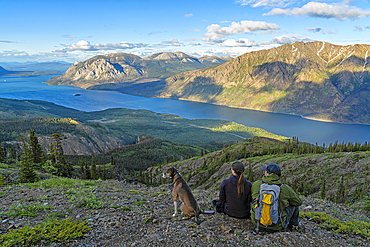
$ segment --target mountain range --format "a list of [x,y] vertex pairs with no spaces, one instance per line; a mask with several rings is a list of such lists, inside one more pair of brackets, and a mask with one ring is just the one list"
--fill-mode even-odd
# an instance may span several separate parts
[[51,79],[46,83],[54,85],[71,85],[91,89],[95,86],[100,85],[120,83],[125,82],[146,83],[160,80],[185,71],[200,69],[220,64],[225,62],[231,59],[231,57],[225,57],[205,56],[198,58],[187,55],[181,52],[162,52],[143,58],[132,54],[122,53],[117,53],[105,55],[99,55],[82,62],[77,62],[73,65],[62,75]]
[[[175,71],[172,64],[187,63],[186,69],[190,70],[193,64],[199,64],[200,59],[196,60],[182,53],[159,53],[143,59],[127,54],[114,54],[103,56],[98,56],[73,66],[62,76],[54,78],[47,83],[56,84],[67,84],[92,89],[105,89],[149,97],[162,97],[203,102],[241,108],[300,115],[304,117],[321,120],[354,123],[370,123],[370,106],[369,102],[370,78],[369,56],[370,46],[361,44],[342,46],[319,41],[306,43],[300,42],[282,45],[276,48],[251,52],[212,67],[188,71],[166,77]],[[149,69],[155,66],[140,67],[143,61],[147,64],[157,64],[159,69]],[[119,58],[129,62],[124,66],[116,62]],[[134,80],[138,78],[151,78],[144,80]]]

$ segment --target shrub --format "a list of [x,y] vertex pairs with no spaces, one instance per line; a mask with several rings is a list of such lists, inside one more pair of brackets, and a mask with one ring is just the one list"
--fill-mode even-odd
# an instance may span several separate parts
[[364,199],[364,209],[368,211],[370,211],[370,197],[368,196],[367,195]]
[[54,242],[63,242],[71,239],[75,239],[81,237],[85,233],[86,233],[92,230],[88,227],[85,222],[79,221],[71,221],[71,217],[67,219],[61,221],[55,220],[45,223],[40,224],[33,227],[26,226],[15,230],[11,230],[7,233],[0,236],[0,245],[5,247],[18,246],[32,246],[36,244],[47,245]]
[[100,201],[98,199],[94,193],[91,190],[87,189],[83,189],[83,190],[75,192],[75,195],[72,189],[66,192],[70,192],[68,196],[70,202],[78,204],[77,205],[77,207],[87,209],[98,209],[104,207],[106,204],[106,202]]
[[2,175],[0,173],[0,187],[6,186],[6,182],[5,184],[4,179]]
[[34,204],[28,205],[19,204],[19,205],[12,207],[11,207],[9,211],[5,212],[2,212],[0,213],[9,216],[24,216],[35,217],[37,216],[36,212],[39,211],[44,211],[50,209],[52,209],[52,207],[38,204]]
[[59,178],[53,178],[45,180],[41,180],[37,182],[33,183],[29,183],[25,185],[30,188],[41,188],[45,189],[54,188],[60,188],[65,189],[76,188],[80,186],[94,186],[98,184],[96,181],[78,180],[75,179],[58,177]]
[[357,220],[352,219],[348,221],[344,221],[334,218],[327,214],[322,212],[300,212],[300,217],[309,219],[319,224],[319,226],[332,231],[336,233],[343,233],[359,235],[366,238],[370,239],[370,223],[364,222]]

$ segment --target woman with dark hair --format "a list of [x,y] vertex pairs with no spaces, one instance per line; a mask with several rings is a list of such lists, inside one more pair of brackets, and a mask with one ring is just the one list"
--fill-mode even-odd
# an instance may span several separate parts
[[244,170],[244,164],[239,161],[235,161],[230,163],[232,175],[230,178],[223,180],[220,190],[219,199],[223,205],[224,213],[231,217],[243,219],[250,218],[250,204],[252,200],[251,193],[251,189],[252,183],[246,180],[243,174]]

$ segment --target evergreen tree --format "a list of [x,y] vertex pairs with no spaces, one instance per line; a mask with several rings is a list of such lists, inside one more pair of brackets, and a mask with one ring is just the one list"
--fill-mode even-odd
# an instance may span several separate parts
[[102,172],[101,167],[100,160],[98,160],[97,171],[97,178],[95,179],[101,179],[102,177]]
[[45,157],[40,144],[39,143],[34,131],[32,130],[34,129],[30,129],[29,132],[29,144],[31,151],[32,159],[34,164],[38,164],[44,162]]
[[111,154],[111,158],[110,165],[112,168],[115,164],[113,156]]
[[79,162],[80,174],[81,174],[80,177],[81,179],[85,179],[85,175],[84,166],[82,159],[82,157],[81,157]]
[[344,196],[345,196],[343,177],[341,177],[339,182],[336,198],[336,203],[339,203],[344,201]]
[[203,159],[203,164],[201,169],[204,170],[206,170],[207,167],[206,162],[206,158]]
[[16,152],[12,144],[10,147],[10,158],[12,159],[16,159]]
[[19,181],[22,183],[32,183],[38,181],[39,179],[35,171],[34,170],[32,160],[33,162],[32,156],[32,152],[27,145],[26,140],[22,137],[21,136],[22,143],[23,141],[23,146],[21,158],[21,164],[19,177]]
[[7,155],[7,153],[5,147],[2,147],[1,140],[0,142],[0,162],[4,161]]
[[328,148],[328,152],[333,152],[334,148],[333,149],[333,145],[334,144],[330,143]]
[[16,146],[16,151],[15,149],[16,153],[16,159],[19,160],[20,160],[20,158],[22,153],[19,143],[17,143]]
[[253,182],[254,178],[254,175],[251,164],[249,164],[249,167],[247,173],[246,179],[251,182]]
[[91,179],[91,172],[90,167],[86,161],[85,160],[84,175],[84,179],[88,180]]
[[93,151],[92,153],[91,164],[91,179],[93,180],[97,179],[97,172],[95,160]]
[[103,168],[103,180],[107,180],[107,173],[106,166],[104,163]]
[[52,161],[52,165],[56,168],[56,172],[55,175],[60,176],[62,176],[71,177],[73,172],[73,168],[71,164],[67,163],[64,156],[64,152],[61,143],[61,138],[59,134],[55,133],[51,136],[53,137],[53,141],[51,145],[50,146],[50,160]]

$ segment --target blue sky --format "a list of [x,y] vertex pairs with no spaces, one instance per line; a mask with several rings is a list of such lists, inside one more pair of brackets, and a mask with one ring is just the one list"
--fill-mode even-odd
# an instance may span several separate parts
[[119,0],[90,1],[78,0],[46,0],[0,0],[0,62],[51,61],[64,61],[71,62],[85,60],[95,55],[119,52],[131,53],[144,57],[154,53],[169,51],[181,51],[192,56],[213,55],[222,56],[226,55],[237,56],[247,52],[275,47],[285,43],[300,41],[308,42],[318,40],[340,45],[358,44],[370,44],[370,3],[366,0],[323,1],[273,0],[189,0],[185,1]]

